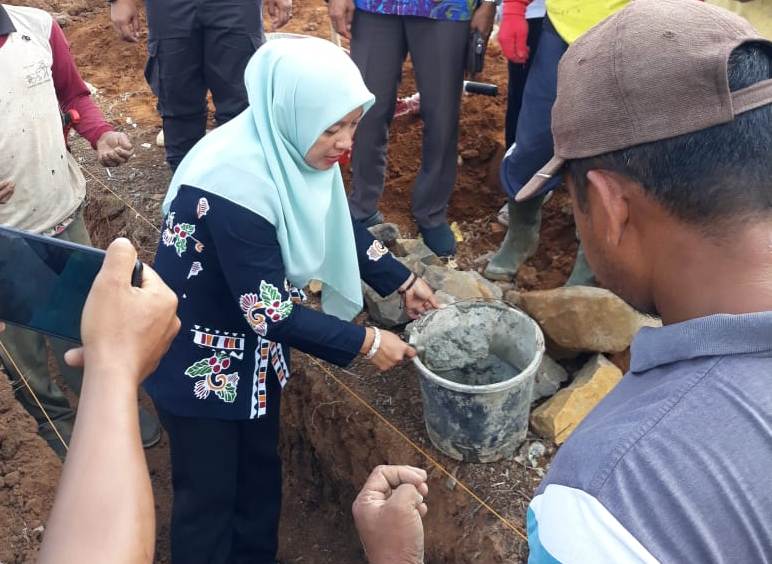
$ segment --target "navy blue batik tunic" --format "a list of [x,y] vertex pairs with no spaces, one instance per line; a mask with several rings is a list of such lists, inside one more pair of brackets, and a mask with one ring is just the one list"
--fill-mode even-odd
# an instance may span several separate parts
[[[289,348],[293,347],[343,367],[351,362],[360,350],[365,336],[365,328],[300,305],[304,294],[287,282],[279,244],[274,226],[257,214],[233,202],[191,186],[182,186],[165,219],[154,266],[163,280],[178,294],[181,329],[158,368],[146,383],[146,388],[158,407],[174,415],[223,419],[251,419],[261,417],[272,411],[271,397],[280,392],[289,377]],[[408,279],[410,272],[361,226],[356,223],[354,229],[361,277],[380,294],[389,295]]]

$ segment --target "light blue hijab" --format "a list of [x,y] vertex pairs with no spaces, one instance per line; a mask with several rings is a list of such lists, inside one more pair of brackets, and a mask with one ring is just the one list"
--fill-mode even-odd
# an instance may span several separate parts
[[276,228],[287,277],[294,286],[303,287],[313,278],[322,282],[322,310],[345,320],[352,320],[362,309],[361,283],[353,231],[339,165],[325,171],[314,169],[305,162],[304,156],[323,132],[359,106],[366,110],[374,103],[374,96],[368,91],[357,68],[344,51],[330,42],[314,38],[270,40],[258,50],[246,67],[245,80],[250,106],[245,111],[201,140],[188,154],[177,169],[163,204],[163,211],[167,213],[181,185],[190,185],[220,196],[259,214]]

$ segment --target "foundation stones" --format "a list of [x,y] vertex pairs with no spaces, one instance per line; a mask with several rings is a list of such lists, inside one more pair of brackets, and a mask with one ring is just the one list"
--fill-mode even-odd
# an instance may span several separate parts
[[[419,239],[406,239],[394,238],[390,244],[397,259],[413,272],[422,277],[435,291],[435,295],[441,304],[448,305],[458,301],[479,298],[502,299],[503,293],[501,288],[481,276],[477,271],[459,271],[444,265],[441,259],[436,255]],[[410,321],[402,306],[401,296],[396,293],[384,298],[365,285],[363,289],[365,305],[371,317],[376,324],[384,328],[394,328]],[[373,236],[387,243],[389,237],[400,234],[398,228],[389,224],[383,224],[370,229]]]
[[393,250],[396,255],[400,257],[405,257],[419,261],[426,265],[436,265],[440,266],[443,264],[441,259],[420,239],[397,239],[394,244]]
[[534,384],[532,401],[534,401],[554,395],[559,389],[561,385],[568,380],[569,376],[568,372],[560,365],[545,354],[540,367],[536,374]]
[[662,325],[659,321],[640,314],[611,292],[600,288],[576,286],[551,290],[519,293],[515,291],[508,292],[505,297],[508,302],[524,310],[538,322],[548,339],[560,350],[570,352],[592,352],[617,353],[627,349],[636,333],[643,327]]
[[425,270],[423,277],[432,288],[439,289],[453,296],[458,300],[464,300],[477,298],[496,299],[502,299],[503,291],[497,286],[483,277],[477,271],[460,271],[438,266],[428,266]]
[[602,355],[598,354],[593,357],[576,375],[571,385],[560,391],[536,409],[531,416],[531,427],[537,434],[558,444],[562,444],[590,411],[618,384],[622,377],[622,371]]
[[376,325],[383,328],[390,329],[394,327],[408,323],[410,319],[402,306],[401,296],[396,292],[391,295],[386,297],[382,297],[374,290],[368,286],[363,284],[363,294],[365,305],[370,316]]

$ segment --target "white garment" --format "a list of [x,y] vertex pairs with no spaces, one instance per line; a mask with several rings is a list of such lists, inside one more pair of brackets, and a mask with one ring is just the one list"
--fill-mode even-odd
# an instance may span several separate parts
[[0,180],[10,179],[16,183],[15,193],[7,204],[0,205],[0,224],[39,233],[52,228],[73,214],[85,199],[85,181],[77,164],[66,148],[63,134],[61,116],[52,77],[53,56],[49,41],[52,23],[50,15],[38,9],[5,5],[5,9],[16,29],[0,49],[0,115],[4,116],[0,134]]
[[546,11],[545,0],[533,0],[528,6],[526,12],[526,19],[542,18],[546,15]]

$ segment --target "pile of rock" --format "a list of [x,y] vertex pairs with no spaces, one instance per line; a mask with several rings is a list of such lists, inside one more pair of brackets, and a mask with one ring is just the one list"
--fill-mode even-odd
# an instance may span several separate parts
[[[565,287],[552,290],[522,293],[515,291],[506,292],[505,301],[522,309],[538,322],[544,332],[549,356],[545,355],[542,367],[536,378],[534,401],[549,398],[531,413],[531,429],[541,436],[561,444],[592,409],[622,378],[622,370],[603,355],[622,353],[628,349],[633,338],[640,329],[647,326],[658,326],[660,322],[639,313],[614,294],[604,289],[588,287]],[[574,375],[569,386],[559,389],[562,384],[569,380],[569,374],[551,358],[564,359],[574,358],[584,353],[595,353]]]
[[[463,271],[457,270],[448,265],[428,248],[421,239],[403,239],[397,226],[392,224],[382,224],[371,228],[371,233],[385,244],[401,262],[418,275],[423,277],[430,286],[436,290],[436,295],[441,303],[448,304],[461,300],[480,298],[503,299],[503,292],[500,287],[484,278],[477,271]],[[364,285],[364,299],[369,315],[378,326],[385,328],[391,328],[406,324],[410,321],[405,312],[399,294],[393,294],[384,298],[368,286]]]

